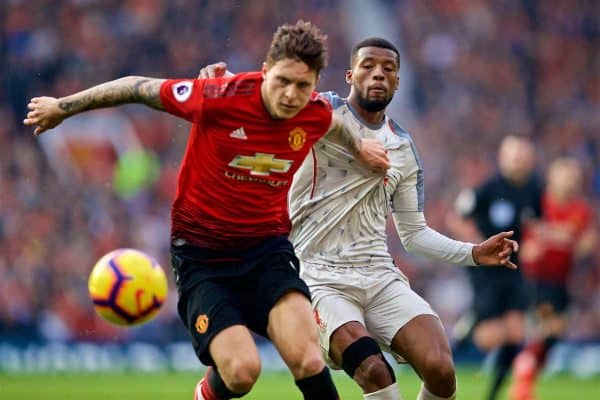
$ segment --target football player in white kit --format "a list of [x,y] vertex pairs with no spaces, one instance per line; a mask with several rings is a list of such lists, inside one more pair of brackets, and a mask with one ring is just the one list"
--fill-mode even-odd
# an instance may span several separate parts
[[410,134],[385,115],[385,109],[398,86],[399,56],[397,49],[388,41],[378,38],[371,38],[356,44],[351,57],[351,68],[346,75],[346,81],[351,86],[348,98],[343,99],[331,92],[325,94],[337,113],[355,127],[355,132],[363,138],[378,138],[387,150],[392,165],[384,177],[375,172],[369,178],[349,153],[339,145],[326,141],[317,144],[295,177],[290,196],[290,208],[293,227],[291,238],[302,264],[301,275],[311,290],[325,357],[331,366],[344,369],[362,388],[366,399],[400,399],[393,372],[381,353],[380,348],[391,352],[397,360],[409,362],[425,382],[417,399],[454,399],[456,390],[455,373],[450,348],[439,319],[428,303],[412,290],[406,278],[394,264],[386,244],[386,217],[390,212],[403,245],[407,251],[424,255],[442,262],[464,265],[504,265],[510,268],[517,268],[508,258],[517,245],[511,240],[509,232],[501,233],[478,245],[452,240],[428,227],[423,212],[423,170]]
[[[394,45],[382,38],[371,38],[358,43],[351,53],[351,68],[345,76],[351,88],[348,98],[344,99],[332,92],[322,93],[331,103],[337,113],[347,120],[361,138],[374,138],[383,142],[392,166],[385,175],[374,171],[370,177],[348,152],[338,144],[325,140],[316,144],[295,177],[290,194],[290,212],[293,226],[291,238],[301,262],[301,275],[310,288],[324,357],[331,367],[343,370],[361,386],[366,400],[401,400],[393,370],[382,355],[382,349],[392,353],[398,362],[409,362],[423,381],[417,400],[455,399],[456,395],[456,378],[450,347],[439,318],[430,305],[410,288],[408,280],[394,263],[386,245],[386,216],[391,213],[403,245],[408,252],[416,253],[444,262],[462,265],[500,265],[517,268],[508,258],[519,246],[510,239],[512,232],[502,232],[477,245],[453,240],[428,227],[423,212],[423,176],[420,161],[410,134],[385,115],[385,110],[398,86],[400,61],[398,51]],[[201,78],[225,73],[226,65],[219,62],[201,70]]]

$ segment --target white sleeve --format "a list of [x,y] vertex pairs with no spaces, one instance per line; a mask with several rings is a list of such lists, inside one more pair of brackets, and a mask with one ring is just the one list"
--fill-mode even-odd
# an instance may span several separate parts
[[476,265],[472,255],[472,251],[474,244],[455,240],[441,234],[428,226],[425,219],[424,212],[404,212],[400,213],[394,212],[392,214],[397,231],[403,245],[408,252],[428,257],[432,259],[454,264],[467,265]]
[[400,239],[404,247],[408,252],[425,256],[432,259],[454,264],[469,265],[476,265],[473,259],[472,252],[474,244],[453,240],[432,229],[427,225],[423,211],[424,203],[422,170],[418,161],[418,157],[414,148],[407,147],[391,153],[393,164],[399,174],[399,182],[390,194],[390,209]]

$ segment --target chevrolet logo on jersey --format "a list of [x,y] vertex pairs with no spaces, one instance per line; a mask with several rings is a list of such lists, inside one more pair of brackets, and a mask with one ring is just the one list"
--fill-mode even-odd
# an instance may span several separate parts
[[253,156],[246,156],[238,155],[227,165],[237,168],[250,170],[250,175],[268,176],[271,172],[284,173],[289,170],[293,162],[292,160],[287,160],[274,158],[274,154],[257,153]]

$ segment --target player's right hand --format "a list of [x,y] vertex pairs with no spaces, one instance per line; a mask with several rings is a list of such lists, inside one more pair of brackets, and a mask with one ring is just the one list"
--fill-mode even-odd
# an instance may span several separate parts
[[359,157],[364,163],[377,172],[385,172],[391,165],[388,158],[387,153],[380,141],[376,139],[361,139],[361,147],[359,153]]
[[60,124],[67,116],[66,112],[59,107],[59,100],[52,97],[36,97],[31,99],[28,105],[29,111],[26,118],[23,120],[23,124],[27,126],[35,126],[34,135],[38,136],[45,131],[53,128]]
[[216,62],[218,63],[211,64],[204,67],[199,71],[198,79],[218,78],[223,77],[231,76],[235,75],[227,70],[227,64],[224,62]]

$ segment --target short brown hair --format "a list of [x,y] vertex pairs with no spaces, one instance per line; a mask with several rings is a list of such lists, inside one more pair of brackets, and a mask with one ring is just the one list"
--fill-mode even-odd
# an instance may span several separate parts
[[293,25],[285,24],[279,27],[273,37],[266,59],[267,65],[270,66],[283,59],[288,58],[304,62],[308,67],[319,75],[320,71],[327,65],[327,51],[326,44],[327,36],[321,33],[319,29],[312,23],[300,20]]

